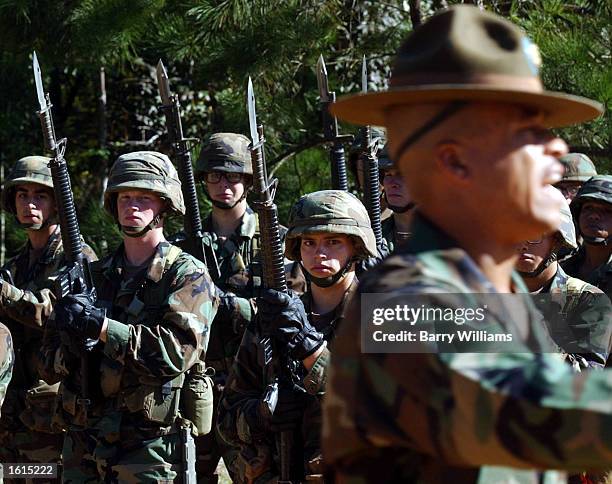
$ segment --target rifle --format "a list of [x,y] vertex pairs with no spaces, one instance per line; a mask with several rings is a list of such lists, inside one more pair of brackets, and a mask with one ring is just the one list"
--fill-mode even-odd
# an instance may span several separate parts
[[[251,139],[250,150],[253,168],[253,190],[257,198],[254,207],[258,214],[261,228],[263,278],[265,287],[288,293],[284,266],[284,260],[282,243],[279,228],[277,208],[274,201],[278,180],[269,181],[265,162],[263,126],[257,124],[257,120],[255,108],[255,98],[251,79],[249,76],[247,90],[247,106]],[[278,398],[278,389],[279,381],[277,368],[273,366],[274,352],[270,338],[266,337],[261,340],[264,368],[264,380],[266,388],[262,403],[264,412],[268,412],[271,416],[275,409]],[[292,436],[290,431],[282,431],[280,435],[279,451],[280,455],[280,476],[279,483],[290,483],[291,442]]]
[[335,92],[330,92],[328,84],[328,76],[323,56],[321,54],[316,65],[317,81],[320,95],[320,99],[322,118],[324,139],[331,143],[330,150],[330,157],[332,176],[332,188],[339,190],[348,191],[348,183],[345,159],[345,152],[343,142],[350,142],[354,139],[352,135],[339,135],[337,118],[329,113],[329,108],[336,100]]
[[[376,240],[377,245],[380,249],[382,242],[381,208],[380,201],[380,185],[377,152],[378,152],[378,139],[372,140],[370,125],[362,127],[362,136],[361,155],[365,163],[364,169],[365,175],[364,204],[370,217],[371,224]],[[366,59],[364,54],[362,66],[362,92],[367,94],[368,88],[368,79]]]
[[195,442],[192,435],[190,426],[182,425],[179,430],[179,436],[182,449],[182,470],[181,472],[183,484],[195,484],[197,480],[195,468],[196,458],[196,451]]
[[167,72],[161,60],[159,60],[156,70],[157,74],[158,88],[162,103],[160,109],[164,112],[170,141],[173,146],[178,162],[178,171],[185,203],[186,214],[184,220],[187,242],[186,251],[207,265],[213,281],[218,281],[220,277],[219,269],[215,254],[211,247],[202,243],[203,231],[191,157],[190,142],[197,141],[195,138],[184,138],[181,117],[179,96],[171,93]]
[[[67,142],[66,138],[56,139],[55,131],[51,111],[52,106],[49,95],[44,93],[41,71],[35,51],[33,57],[33,69],[37,95],[41,111],[37,111],[42,127],[45,148],[53,153],[53,159],[48,163],[51,172],[66,265],[58,275],[54,287],[54,294],[58,300],[68,294],[87,293],[95,300],[95,290],[91,276],[89,263],[83,254],[81,238],[67,165],[64,156]],[[98,340],[88,340],[84,341],[81,353],[81,397],[77,402],[82,406],[85,417],[90,403],[88,393],[87,352],[92,350]]]

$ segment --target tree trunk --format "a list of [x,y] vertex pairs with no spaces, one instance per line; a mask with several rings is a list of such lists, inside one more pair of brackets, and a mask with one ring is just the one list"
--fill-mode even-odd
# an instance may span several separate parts
[[422,22],[422,16],[420,7],[421,5],[421,0],[409,0],[410,13],[413,29],[417,28]]

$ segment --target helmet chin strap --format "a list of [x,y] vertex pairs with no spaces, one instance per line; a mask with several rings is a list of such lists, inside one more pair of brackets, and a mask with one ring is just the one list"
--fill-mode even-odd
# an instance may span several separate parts
[[138,238],[142,237],[151,230],[157,227],[160,223],[163,217],[164,211],[162,211],[154,217],[150,223],[143,227],[137,227],[121,225],[120,224],[121,232],[125,235],[132,238]]
[[232,205],[225,202],[221,202],[213,199],[210,195],[207,189],[205,184],[203,184],[205,193],[207,197],[211,202],[213,206],[223,210],[228,210],[232,209],[245,199],[248,191],[246,187],[241,197],[236,201]]
[[390,204],[387,198],[386,194],[385,193],[384,197],[387,204],[387,207],[393,211],[395,213],[401,214],[406,212],[414,208],[417,205],[413,202],[409,202],[407,205],[403,206],[398,206]]
[[605,238],[601,237],[593,237],[585,236],[585,235],[581,233],[582,239],[583,237],[584,242],[590,245],[603,246],[608,246],[610,243],[610,237]]
[[551,254],[540,263],[538,267],[536,267],[533,271],[527,272],[517,270],[521,276],[528,278],[534,278],[538,276],[548,267],[555,261],[557,260],[557,250],[554,250]]
[[336,274],[327,277],[321,278],[313,276],[306,270],[301,261],[298,262],[303,271],[305,278],[308,283],[312,283],[319,287],[324,288],[330,287],[337,283],[342,277],[344,277],[351,267],[353,263],[358,260],[352,256],[347,262]]
[[55,215],[50,216],[40,224],[36,223],[21,223],[15,215],[15,219],[20,228],[27,230],[37,231],[52,225],[59,223],[57,218],[57,214],[53,214]]

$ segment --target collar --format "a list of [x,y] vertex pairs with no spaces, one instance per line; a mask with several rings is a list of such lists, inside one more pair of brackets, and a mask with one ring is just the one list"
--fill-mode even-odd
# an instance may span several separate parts
[[563,291],[566,286],[569,277],[566,272],[562,269],[560,264],[557,264],[558,268],[555,275],[548,284],[543,287],[541,292],[546,293],[558,292]]
[[[239,225],[230,237],[232,239],[252,239],[259,230],[258,223],[258,217],[251,207],[247,204],[245,212],[241,218]],[[212,213],[205,218],[203,226],[203,230],[211,235],[214,234],[213,239],[217,238],[213,228]]]
[[[55,231],[50,236],[40,256],[37,260],[37,264],[47,265],[53,262],[63,250],[60,228],[58,225]],[[29,238],[18,255],[28,255],[32,248]]]
[[[170,250],[173,246],[168,241],[161,241],[157,247],[154,255],[149,264],[145,277],[153,282],[159,282],[162,278],[163,275],[168,268],[168,257]],[[102,265],[103,272],[111,279],[113,273],[117,273],[121,274],[123,271],[123,255],[125,252],[123,242],[113,256],[108,258]]]

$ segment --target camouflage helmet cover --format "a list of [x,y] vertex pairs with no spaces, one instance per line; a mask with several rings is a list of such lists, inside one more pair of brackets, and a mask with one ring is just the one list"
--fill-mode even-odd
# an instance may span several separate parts
[[570,153],[561,157],[560,162],[565,166],[565,172],[561,181],[579,181],[584,182],[592,177],[597,175],[596,169],[589,157],[581,153]]
[[185,210],[180,180],[176,171],[169,158],[164,154],[153,151],[139,151],[120,155],[110,170],[108,184],[104,194],[104,207],[113,217],[117,218],[116,207],[116,199],[113,195],[121,191],[133,189],[152,191],[167,201],[169,210],[180,215],[184,214]]
[[34,183],[53,188],[52,178],[50,169],[48,165],[52,158],[40,156],[28,156],[20,159],[16,162],[4,183],[1,200],[2,208],[11,213],[15,214],[15,187],[21,184]]
[[570,206],[575,222],[578,223],[580,214],[581,206],[587,201],[598,201],[610,204],[612,204],[612,175],[598,175],[591,178],[583,184]]
[[[568,203],[564,199],[560,210],[561,214],[561,223],[556,233],[560,236],[560,240],[563,246],[570,250],[577,249],[576,233],[572,214]],[[560,246],[557,250],[561,248]]]
[[378,154],[378,164],[380,172],[387,170],[394,169],[394,162],[390,159],[388,151],[388,144],[385,144]]
[[299,200],[292,208],[290,213],[288,230],[285,241],[285,255],[288,259],[297,261],[301,260],[300,249],[300,240],[302,235],[316,233],[335,233],[353,236],[356,241],[355,256],[359,258],[375,257],[377,253],[375,236],[371,228],[370,220],[367,212],[360,200],[351,193],[339,190],[323,190],[304,195]]
[[233,133],[215,133],[205,142],[203,146],[196,164],[194,176],[197,180],[201,180],[205,173],[216,171],[239,173],[251,175],[253,174],[251,159],[249,148],[250,140],[244,135]]

